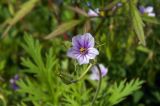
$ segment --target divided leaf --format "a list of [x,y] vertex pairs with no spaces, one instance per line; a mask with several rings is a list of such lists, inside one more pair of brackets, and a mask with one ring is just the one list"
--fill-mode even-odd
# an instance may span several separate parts
[[141,85],[142,85],[143,81],[138,80],[140,79],[134,79],[136,80],[132,80],[129,82],[127,84],[125,80],[120,82],[120,84],[115,83],[114,85],[110,87],[108,93],[110,94],[109,99],[109,101],[110,105],[108,106],[112,106],[119,103],[120,102],[124,99],[125,99],[125,97],[131,94],[135,91],[139,89],[140,89]]

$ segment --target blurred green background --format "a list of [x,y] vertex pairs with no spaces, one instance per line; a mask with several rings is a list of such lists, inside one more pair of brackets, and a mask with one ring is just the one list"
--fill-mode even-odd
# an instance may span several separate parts
[[[153,6],[156,17],[150,17],[145,14],[139,13],[143,22],[143,30],[145,38],[146,45],[145,46],[139,43],[144,39],[139,39],[136,32],[135,27],[138,28],[139,24],[133,25],[132,16],[132,11],[129,5],[129,0],[0,0],[0,70],[0,98],[5,97],[8,102],[8,106],[15,106],[23,96],[19,96],[11,87],[10,83],[10,79],[14,77],[15,74],[20,74],[21,77],[26,75],[20,71],[23,67],[21,64],[21,57],[27,56],[23,48],[22,50],[21,44],[24,42],[23,37],[25,33],[29,34],[40,41],[43,47],[43,53],[47,50],[52,47],[59,61],[59,64],[66,62],[70,62],[67,64],[72,64],[72,62],[66,57],[66,53],[68,44],[72,37],[78,34],[89,32],[96,38],[96,43],[99,47],[100,54],[98,58],[98,62],[103,64],[108,67],[109,71],[107,75],[110,82],[118,81],[122,79],[126,79],[129,80],[133,78],[139,78],[145,81],[141,89],[130,96],[118,105],[116,106],[160,106],[160,26],[159,22],[160,14],[160,0],[134,0],[136,3],[137,11],[139,11],[139,6]],[[89,17],[87,13],[88,13],[89,9],[95,9],[97,8],[101,9],[98,17]],[[122,6],[118,7],[116,3],[122,3]],[[61,67],[64,69],[67,67]]]

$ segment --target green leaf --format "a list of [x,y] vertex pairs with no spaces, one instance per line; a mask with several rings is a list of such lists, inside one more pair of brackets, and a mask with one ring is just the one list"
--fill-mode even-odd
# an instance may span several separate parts
[[[25,43],[21,44],[22,46],[26,51],[32,58],[35,64],[36,65],[41,67],[41,70],[44,69],[45,65],[44,67],[44,63],[42,59],[41,52],[42,47],[39,42],[38,40],[34,40],[31,35],[27,35],[27,33],[24,37]],[[29,64],[29,60],[28,63],[26,64]],[[27,60],[26,61],[27,63]]]
[[106,55],[109,61],[111,61],[112,57],[112,54],[110,49],[108,45],[106,48]]
[[35,5],[39,0],[29,0],[29,1],[23,4],[21,8],[15,15],[12,19],[10,19],[8,23],[9,23],[9,24],[5,30],[2,36],[3,37],[5,37],[10,29],[11,29],[11,27],[17,23],[19,21],[31,11]]
[[133,27],[135,31],[135,32],[137,35],[140,42],[140,44],[146,45],[144,33],[143,27],[144,25],[142,19],[138,10],[136,6],[133,2],[132,0],[130,2],[131,17],[132,16]]
[[119,103],[120,102],[124,99],[125,99],[125,97],[131,94],[135,91],[139,89],[140,89],[141,85],[143,82],[143,81],[138,80],[140,79],[134,79],[136,80],[132,80],[129,82],[127,84],[125,80],[124,80],[119,83],[120,84],[115,83],[114,85],[109,88],[108,92],[110,95],[108,99],[109,99],[109,101],[110,105],[108,106],[112,106]]
[[67,31],[79,24],[81,21],[79,20],[72,20],[72,21],[64,23],[58,26],[55,30],[45,37],[45,39],[50,39],[55,37],[61,34],[62,34]]
[[145,94],[141,91],[136,91],[133,95],[133,99],[134,103],[138,103],[140,100],[144,95]]
[[[38,40],[34,40],[31,35],[27,35],[27,33],[24,37],[24,43],[22,43],[22,46],[26,51],[29,55],[29,57],[27,58],[22,58],[22,63],[25,68],[23,72],[35,73],[34,74],[34,75],[37,80],[30,80],[29,78],[25,81],[20,80],[19,82],[18,80],[18,85],[19,85],[21,89],[18,91],[21,93],[27,93],[30,95],[23,99],[27,101],[34,101],[43,99],[45,101],[52,101],[53,104],[53,100],[57,98],[54,97],[56,93],[54,91],[53,86],[52,86],[55,79],[54,80],[53,73],[53,69],[57,63],[57,60],[55,55],[53,49],[50,49],[49,52],[45,53],[45,56],[41,53],[42,47]],[[36,86],[41,86],[38,88],[36,88]],[[40,92],[42,93],[39,93]],[[42,98],[43,97],[45,98]]]
[[27,93],[29,95],[25,98],[24,99],[25,101],[29,101],[40,100],[44,100],[44,102],[47,98],[47,94],[46,96],[45,92],[43,92],[41,88],[37,88],[37,86],[40,84],[36,83],[32,83],[34,82],[32,81],[28,78],[27,77],[25,81],[24,81],[21,79],[17,81],[18,86],[22,89],[19,89],[18,92],[21,93],[25,93],[23,94]]
[[0,60],[0,71],[4,69],[2,68],[4,68],[6,64],[6,60],[2,60],[1,62]]
[[146,47],[142,46],[138,46],[136,49],[145,53],[148,53],[153,52],[151,50]]
[[88,17],[88,14],[83,10],[81,8],[69,6],[67,5],[65,5],[66,8],[71,10],[77,13],[86,17]]
[[149,23],[156,24],[160,24],[159,20],[158,20],[155,18],[148,17],[144,16],[146,17],[142,17],[143,20]]

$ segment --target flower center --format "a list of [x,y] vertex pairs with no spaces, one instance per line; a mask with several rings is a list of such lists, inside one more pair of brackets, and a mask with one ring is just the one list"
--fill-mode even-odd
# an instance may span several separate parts
[[85,53],[86,52],[86,48],[82,47],[79,49],[81,54]]

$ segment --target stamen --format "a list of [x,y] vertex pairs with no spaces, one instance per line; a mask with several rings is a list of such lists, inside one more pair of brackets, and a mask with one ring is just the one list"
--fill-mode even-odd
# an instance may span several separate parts
[[79,50],[80,50],[80,53],[82,53],[86,52],[86,48],[81,47]]

